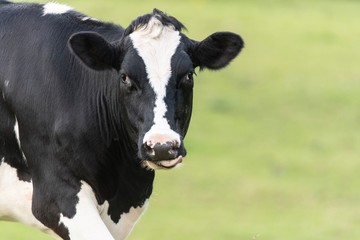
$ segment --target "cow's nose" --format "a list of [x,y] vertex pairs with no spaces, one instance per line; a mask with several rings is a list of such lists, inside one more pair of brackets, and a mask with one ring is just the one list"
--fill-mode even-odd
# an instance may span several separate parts
[[144,145],[145,148],[148,156],[152,161],[158,161],[175,159],[176,158],[178,154],[179,144],[177,141],[167,141],[169,142],[161,143],[156,143],[154,144],[150,142],[146,142]]

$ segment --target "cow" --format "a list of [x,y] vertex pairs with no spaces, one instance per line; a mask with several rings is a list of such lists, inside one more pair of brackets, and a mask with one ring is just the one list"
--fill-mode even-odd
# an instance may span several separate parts
[[141,215],[148,206],[156,169],[173,169],[182,163],[186,154],[184,142],[191,118],[195,69],[223,69],[239,54],[244,44],[240,36],[231,32],[216,32],[201,41],[192,40],[183,33],[184,25],[175,18],[155,8],[152,13],[138,17],[126,28],[89,17],[68,6],[55,3],[16,3],[0,0],[0,218],[23,223],[49,233],[58,239],[73,240],[120,240],[126,238]]

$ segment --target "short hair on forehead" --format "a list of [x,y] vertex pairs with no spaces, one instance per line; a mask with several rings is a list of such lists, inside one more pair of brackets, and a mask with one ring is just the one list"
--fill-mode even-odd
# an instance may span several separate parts
[[147,14],[139,17],[132,22],[129,27],[125,29],[124,37],[125,36],[129,35],[132,33],[137,29],[146,27],[149,23],[152,18],[154,17],[158,19],[161,23],[162,25],[166,26],[170,26],[174,28],[177,31],[181,32],[182,30],[186,30],[186,27],[179,21],[175,18],[171,16],[169,16],[163,12],[155,8],[151,14]]

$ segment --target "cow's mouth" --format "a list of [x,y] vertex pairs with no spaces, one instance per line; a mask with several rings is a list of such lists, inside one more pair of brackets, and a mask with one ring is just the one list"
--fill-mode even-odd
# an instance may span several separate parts
[[165,169],[167,170],[172,169],[180,164],[183,160],[183,156],[180,156],[175,159],[169,160],[154,161],[146,160],[143,161],[143,167],[153,170]]

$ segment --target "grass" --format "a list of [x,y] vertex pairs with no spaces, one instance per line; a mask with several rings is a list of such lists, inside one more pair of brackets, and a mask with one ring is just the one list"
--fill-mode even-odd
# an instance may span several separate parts
[[[321,240],[360,239],[359,177],[360,113],[359,77],[360,49],[358,45],[360,37],[359,19],[360,1],[311,0],[241,1],[236,0],[218,1],[212,0],[156,1],[108,1],[104,4],[94,0],[63,1],[94,17],[121,23],[125,26],[135,17],[150,11],[154,6],[179,18],[189,29],[188,35],[199,40],[216,31],[227,30],[240,33],[246,41],[246,47],[241,55],[227,69],[220,72],[203,72],[199,74],[195,88],[195,102],[192,123],[186,140],[188,156],[182,169],[169,172],[158,172],[150,207],[128,239],[133,240],[167,239],[178,240],[182,239],[211,240],[220,239],[265,240]],[[21,240],[44,239],[30,230],[9,223],[0,223],[0,239]]]

